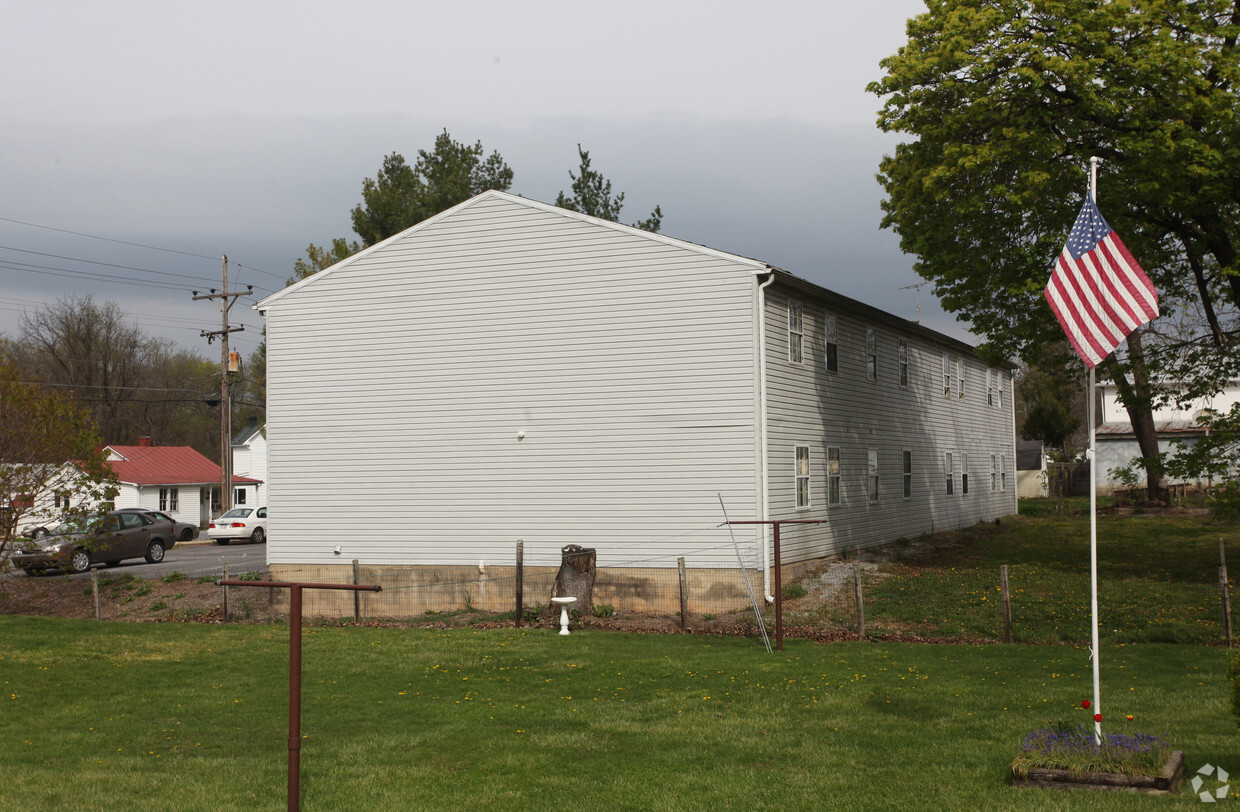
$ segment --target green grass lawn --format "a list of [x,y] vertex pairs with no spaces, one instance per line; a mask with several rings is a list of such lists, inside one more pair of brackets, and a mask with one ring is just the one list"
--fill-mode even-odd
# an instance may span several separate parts
[[[498,810],[1123,809],[1200,808],[1189,791],[1173,799],[1111,794],[1066,794],[1009,787],[1008,766],[1024,733],[1056,717],[1085,722],[1079,702],[1091,694],[1088,652],[1076,645],[946,646],[866,642],[824,645],[792,640],[772,656],[754,639],[700,636],[639,636],[586,630],[562,638],[552,630],[416,630],[320,627],[305,630],[303,804],[305,810],[472,809]],[[287,752],[287,629],[282,627],[107,623],[0,615],[0,810],[211,810],[283,808]],[[1230,713],[1223,651],[1198,646],[1129,643],[1103,651],[1103,706],[1108,730],[1158,733],[1185,752],[1190,771],[1208,762],[1240,774],[1240,731]]]
[[[952,535],[962,544],[919,554],[909,554],[879,568],[882,576],[868,579],[865,590],[867,631],[874,634],[908,633],[938,637],[1001,640],[1003,632],[999,569],[1008,564],[1014,638],[1018,642],[1078,642],[1090,640],[1089,529],[1088,516],[1056,517],[1046,504],[1022,502],[1022,511],[1033,513],[1004,521],[1001,527],[986,523]],[[1099,617],[1104,643],[1151,642],[1218,644],[1224,640],[1218,575],[1220,538],[1225,539],[1234,611],[1240,611],[1235,582],[1240,570],[1240,533],[1234,525],[1217,524],[1200,517],[1136,515],[1098,519]],[[855,617],[851,589],[848,595],[817,614],[832,625],[852,627]]]

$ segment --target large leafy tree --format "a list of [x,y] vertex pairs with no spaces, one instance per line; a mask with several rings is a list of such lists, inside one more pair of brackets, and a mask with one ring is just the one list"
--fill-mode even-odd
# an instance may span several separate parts
[[117,492],[114,475],[106,463],[99,436],[89,411],[77,405],[67,396],[24,382],[14,366],[0,358],[0,571],[7,570],[14,536],[26,523],[53,524],[83,517],[101,501],[114,498]]
[[514,175],[497,151],[486,157],[480,140],[471,146],[453,140],[446,130],[437,137],[432,151],[419,150],[417,162],[411,168],[400,154],[394,152],[385,158],[376,178],[363,180],[363,202],[352,210],[353,227],[365,246],[370,246],[490,188],[505,191],[510,188]]
[[193,445],[207,452],[218,448],[218,439],[212,439],[211,425],[218,422],[204,402],[219,376],[214,365],[191,352],[178,349],[170,341],[149,336],[130,321],[116,302],[96,302],[92,297],[70,295],[22,317],[20,334],[8,346],[9,357],[27,380],[64,393],[89,411],[105,444],[134,444],[139,436],[150,436],[159,444]]
[[1062,367],[1064,343],[1041,293],[1086,190],[1086,168],[1091,155],[1103,158],[1099,206],[1147,270],[1160,293],[1164,317],[1135,335],[1099,371],[1115,380],[1147,458],[1156,456],[1150,406],[1164,391],[1154,382],[1175,379],[1175,395],[1185,398],[1211,390],[1235,370],[1240,287],[1240,65],[1240,0],[928,0],[928,12],[908,21],[908,43],[881,63],[887,74],[868,89],[886,99],[878,121],[881,129],[915,136],[882,161],[879,180],[887,191],[884,225],[895,229],[947,309],[969,319],[996,352],[1019,355],[1031,363]]
[[[567,195],[562,191],[558,194],[555,206],[618,223],[625,195],[622,191],[613,197],[611,182],[596,170],[592,169],[589,153],[578,144],[579,165],[577,174],[570,171],[572,195]],[[663,214],[657,205],[649,217],[632,225],[637,228],[654,233],[660,231]]]

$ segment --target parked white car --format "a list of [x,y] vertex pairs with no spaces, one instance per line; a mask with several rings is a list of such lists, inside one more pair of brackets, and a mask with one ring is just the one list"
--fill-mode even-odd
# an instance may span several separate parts
[[267,523],[267,507],[256,508],[240,507],[228,511],[210,523],[207,534],[216,544],[227,545],[232,539],[247,540],[253,543],[262,543],[266,541]]

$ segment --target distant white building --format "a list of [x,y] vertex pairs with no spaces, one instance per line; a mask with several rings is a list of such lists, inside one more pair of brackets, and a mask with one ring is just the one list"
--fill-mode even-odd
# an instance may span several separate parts
[[250,498],[249,507],[265,507],[267,500],[267,445],[265,426],[260,425],[257,418],[251,418],[232,440],[233,468],[234,477],[239,476],[255,480],[258,484],[251,489],[234,487],[234,505],[248,504],[243,500]]
[[[273,577],[349,579],[353,558],[373,572],[469,566],[479,575],[512,563],[515,541],[523,539],[526,565],[558,566],[563,544],[598,548],[598,567],[627,567],[622,592],[595,600],[627,606],[674,603],[676,556],[692,554],[693,566],[719,568],[713,594],[724,608],[748,601],[734,578],[737,558],[732,538],[770,575],[773,552],[769,527],[723,525],[722,496],[731,519],[816,519],[820,524],[786,526],[782,532],[782,563],[794,567],[853,550],[993,519],[1016,512],[1014,412],[1010,374],[985,364],[967,344],[808,282],[765,263],[491,190],[264,299],[256,306],[267,316],[270,566]],[[430,609],[427,590],[391,590],[390,612]],[[442,597],[456,605],[461,586],[455,575]],[[484,605],[482,589],[468,586],[474,605]]]
[[[1114,383],[1099,384],[1101,402],[1100,413],[1101,424],[1096,428],[1098,487],[1100,493],[1108,494],[1121,484],[1108,474],[1111,470],[1129,465],[1142,456],[1126,411],[1119,399]],[[1197,399],[1182,407],[1171,404],[1156,408],[1153,415],[1160,453],[1172,452],[1176,441],[1192,446],[1206,431],[1199,419],[1203,413],[1211,410],[1220,413],[1228,412],[1240,399],[1240,381],[1229,381],[1217,395]],[[1144,467],[1134,466],[1141,488],[1146,485]]]

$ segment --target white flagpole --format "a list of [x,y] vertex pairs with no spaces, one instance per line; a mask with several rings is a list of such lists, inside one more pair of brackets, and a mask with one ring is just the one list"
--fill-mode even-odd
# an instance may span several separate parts
[[[1088,456],[1090,472],[1090,528],[1091,606],[1093,699],[1092,708],[1096,719],[1102,713],[1100,701],[1100,655],[1097,578],[1097,526],[1096,493],[1097,487],[1095,433],[1095,369],[1091,366],[1088,373]],[[1102,160],[1096,156],[1090,158],[1090,195],[1096,206],[1097,194],[1097,166]],[[1101,721],[1095,721],[1095,744],[1101,744]]]

